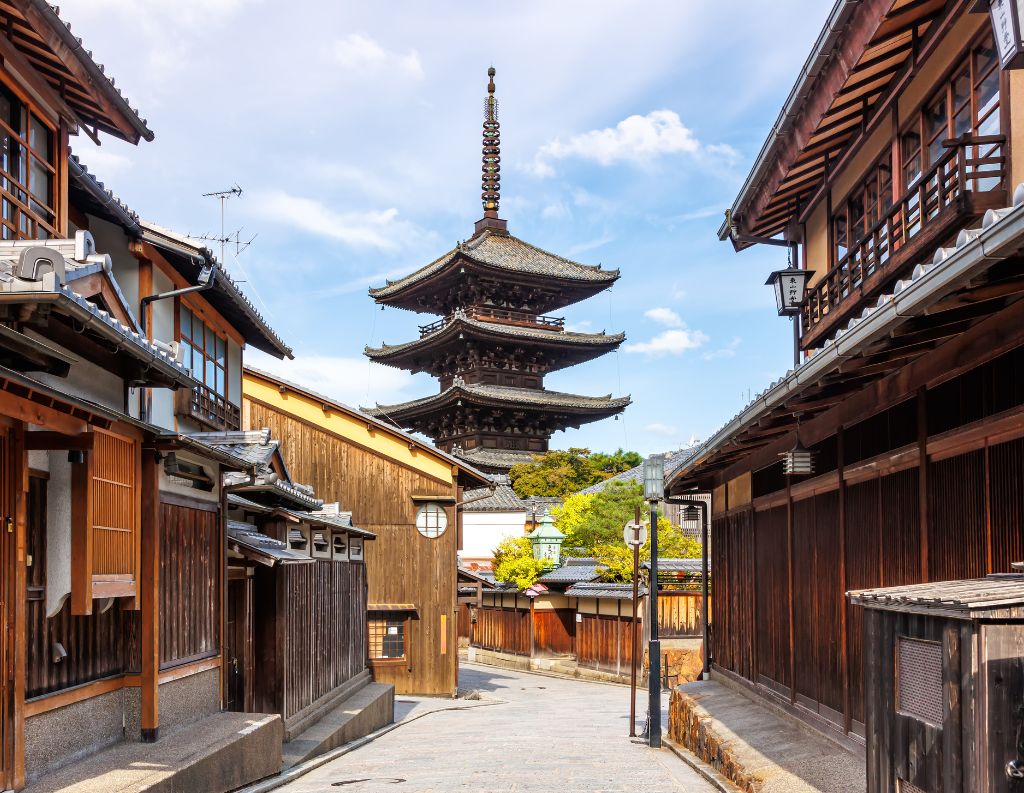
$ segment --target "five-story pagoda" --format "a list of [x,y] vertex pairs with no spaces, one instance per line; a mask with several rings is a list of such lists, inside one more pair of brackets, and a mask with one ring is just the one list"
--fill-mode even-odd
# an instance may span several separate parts
[[419,340],[364,350],[376,362],[416,372],[428,372],[440,380],[440,392],[430,397],[368,410],[372,414],[431,437],[438,446],[491,473],[505,473],[512,466],[546,450],[552,433],[618,414],[630,403],[629,397],[591,397],[546,390],[543,383],[545,374],[590,360],[618,348],[625,334],[588,334],[565,331],[564,319],[547,315],[608,289],[619,277],[618,271],[583,265],[541,250],[508,233],[506,221],[498,217],[500,190],[500,144],[494,81],[495,69],[490,69],[483,128],[483,218],[476,223],[473,236],[431,263],[405,277],[369,291],[379,304],[442,316],[438,321],[421,327]]

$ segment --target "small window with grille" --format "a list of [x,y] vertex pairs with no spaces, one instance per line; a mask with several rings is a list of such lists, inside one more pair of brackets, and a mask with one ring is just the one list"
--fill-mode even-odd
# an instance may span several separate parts
[[937,727],[943,726],[942,648],[939,642],[899,637],[897,645],[896,671],[897,679],[897,712]]
[[390,660],[403,659],[405,655],[405,614],[391,614],[384,612],[368,612],[368,623],[369,655],[371,660]]
[[898,779],[898,793],[928,793],[927,791],[903,779]]

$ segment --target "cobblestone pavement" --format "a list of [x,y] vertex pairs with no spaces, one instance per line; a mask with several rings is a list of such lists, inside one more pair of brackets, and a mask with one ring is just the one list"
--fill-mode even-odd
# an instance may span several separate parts
[[[714,789],[667,749],[653,750],[628,738],[628,688],[562,679],[489,667],[463,665],[460,674],[460,689],[478,691],[483,699],[462,701],[468,709],[433,712],[411,722],[279,789],[291,793],[350,791],[354,793],[447,793],[451,791],[485,791],[493,793],[711,793]],[[642,691],[637,705],[641,718],[645,709]]]

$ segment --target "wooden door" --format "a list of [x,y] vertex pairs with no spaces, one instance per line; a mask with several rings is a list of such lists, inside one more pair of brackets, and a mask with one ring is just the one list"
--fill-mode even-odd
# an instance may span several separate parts
[[230,711],[246,711],[251,700],[248,692],[252,682],[251,622],[250,618],[251,580],[247,579],[229,580],[225,639],[226,643],[224,657],[227,663],[225,708]]

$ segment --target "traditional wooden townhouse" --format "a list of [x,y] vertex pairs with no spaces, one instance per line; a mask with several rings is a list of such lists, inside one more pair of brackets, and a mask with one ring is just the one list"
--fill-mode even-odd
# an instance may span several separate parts
[[293,482],[279,442],[265,430],[204,433],[196,436],[226,453],[245,459],[255,467],[255,474],[230,473],[225,476],[228,511],[228,554],[225,654],[227,669],[226,707],[232,710],[281,714],[287,742],[340,706],[349,718],[330,720],[318,728],[316,741],[305,735],[287,750],[290,765],[370,732],[393,721],[394,687],[371,682],[367,625],[367,546],[377,535],[353,524],[352,514],[316,498],[312,488]]
[[[667,487],[672,494],[712,492],[713,632],[714,672],[732,678],[855,745],[874,733],[864,714],[864,607],[843,600],[847,590],[977,577],[1010,569],[1024,554],[1022,475],[1024,468],[1024,267],[1024,150],[1024,79],[1013,56],[1020,46],[999,18],[1018,15],[1016,3],[975,4],[956,0],[838,0],[719,235],[739,248],[769,242],[794,248],[797,273],[783,273],[782,312],[796,302],[799,364],[760,394],[676,471]],[[921,755],[929,732],[921,725],[900,730],[901,756]],[[943,652],[907,658],[909,679],[941,679],[928,664]],[[937,789],[904,767],[900,789]],[[801,276],[811,276],[804,300],[799,289]],[[938,635],[944,653],[951,652],[949,635]]]
[[[0,37],[0,129],[5,151],[0,196],[0,510],[7,528],[0,543],[0,666],[0,787],[17,788],[53,769],[121,741],[156,741],[164,729],[218,712],[222,705],[223,607],[226,553],[222,476],[227,470],[249,471],[250,463],[189,436],[189,431],[217,425],[208,398],[197,411],[193,405],[210,391],[234,403],[237,422],[241,377],[241,348],[247,341],[286,355],[287,349],[207,256],[169,254],[167,271],[148,256],[139,221],[69,155],[71,134],[112,135],[134,143],[154,136],[51,6],[35,0],[0,3],[4,32]],[[228,772],[221,783],[239,784],[273,770],[273,755]],[[185,309],[191,305],[217,329],[200,344]]]
[[397,693],[453,696],[457,687],[457,555],[464,487],[490,486],[487,478],[465,463],[390,424],[276,376],[248,368],[244,372],[242,420],[246,429],[268,428],[280,442],[284,458],[295,479],[310,483],[320,497],[330,502],[336,501],[352,511],[352,523],[376,535],[371,554],[367,554],[369,662],[375,682],[393,684]]

